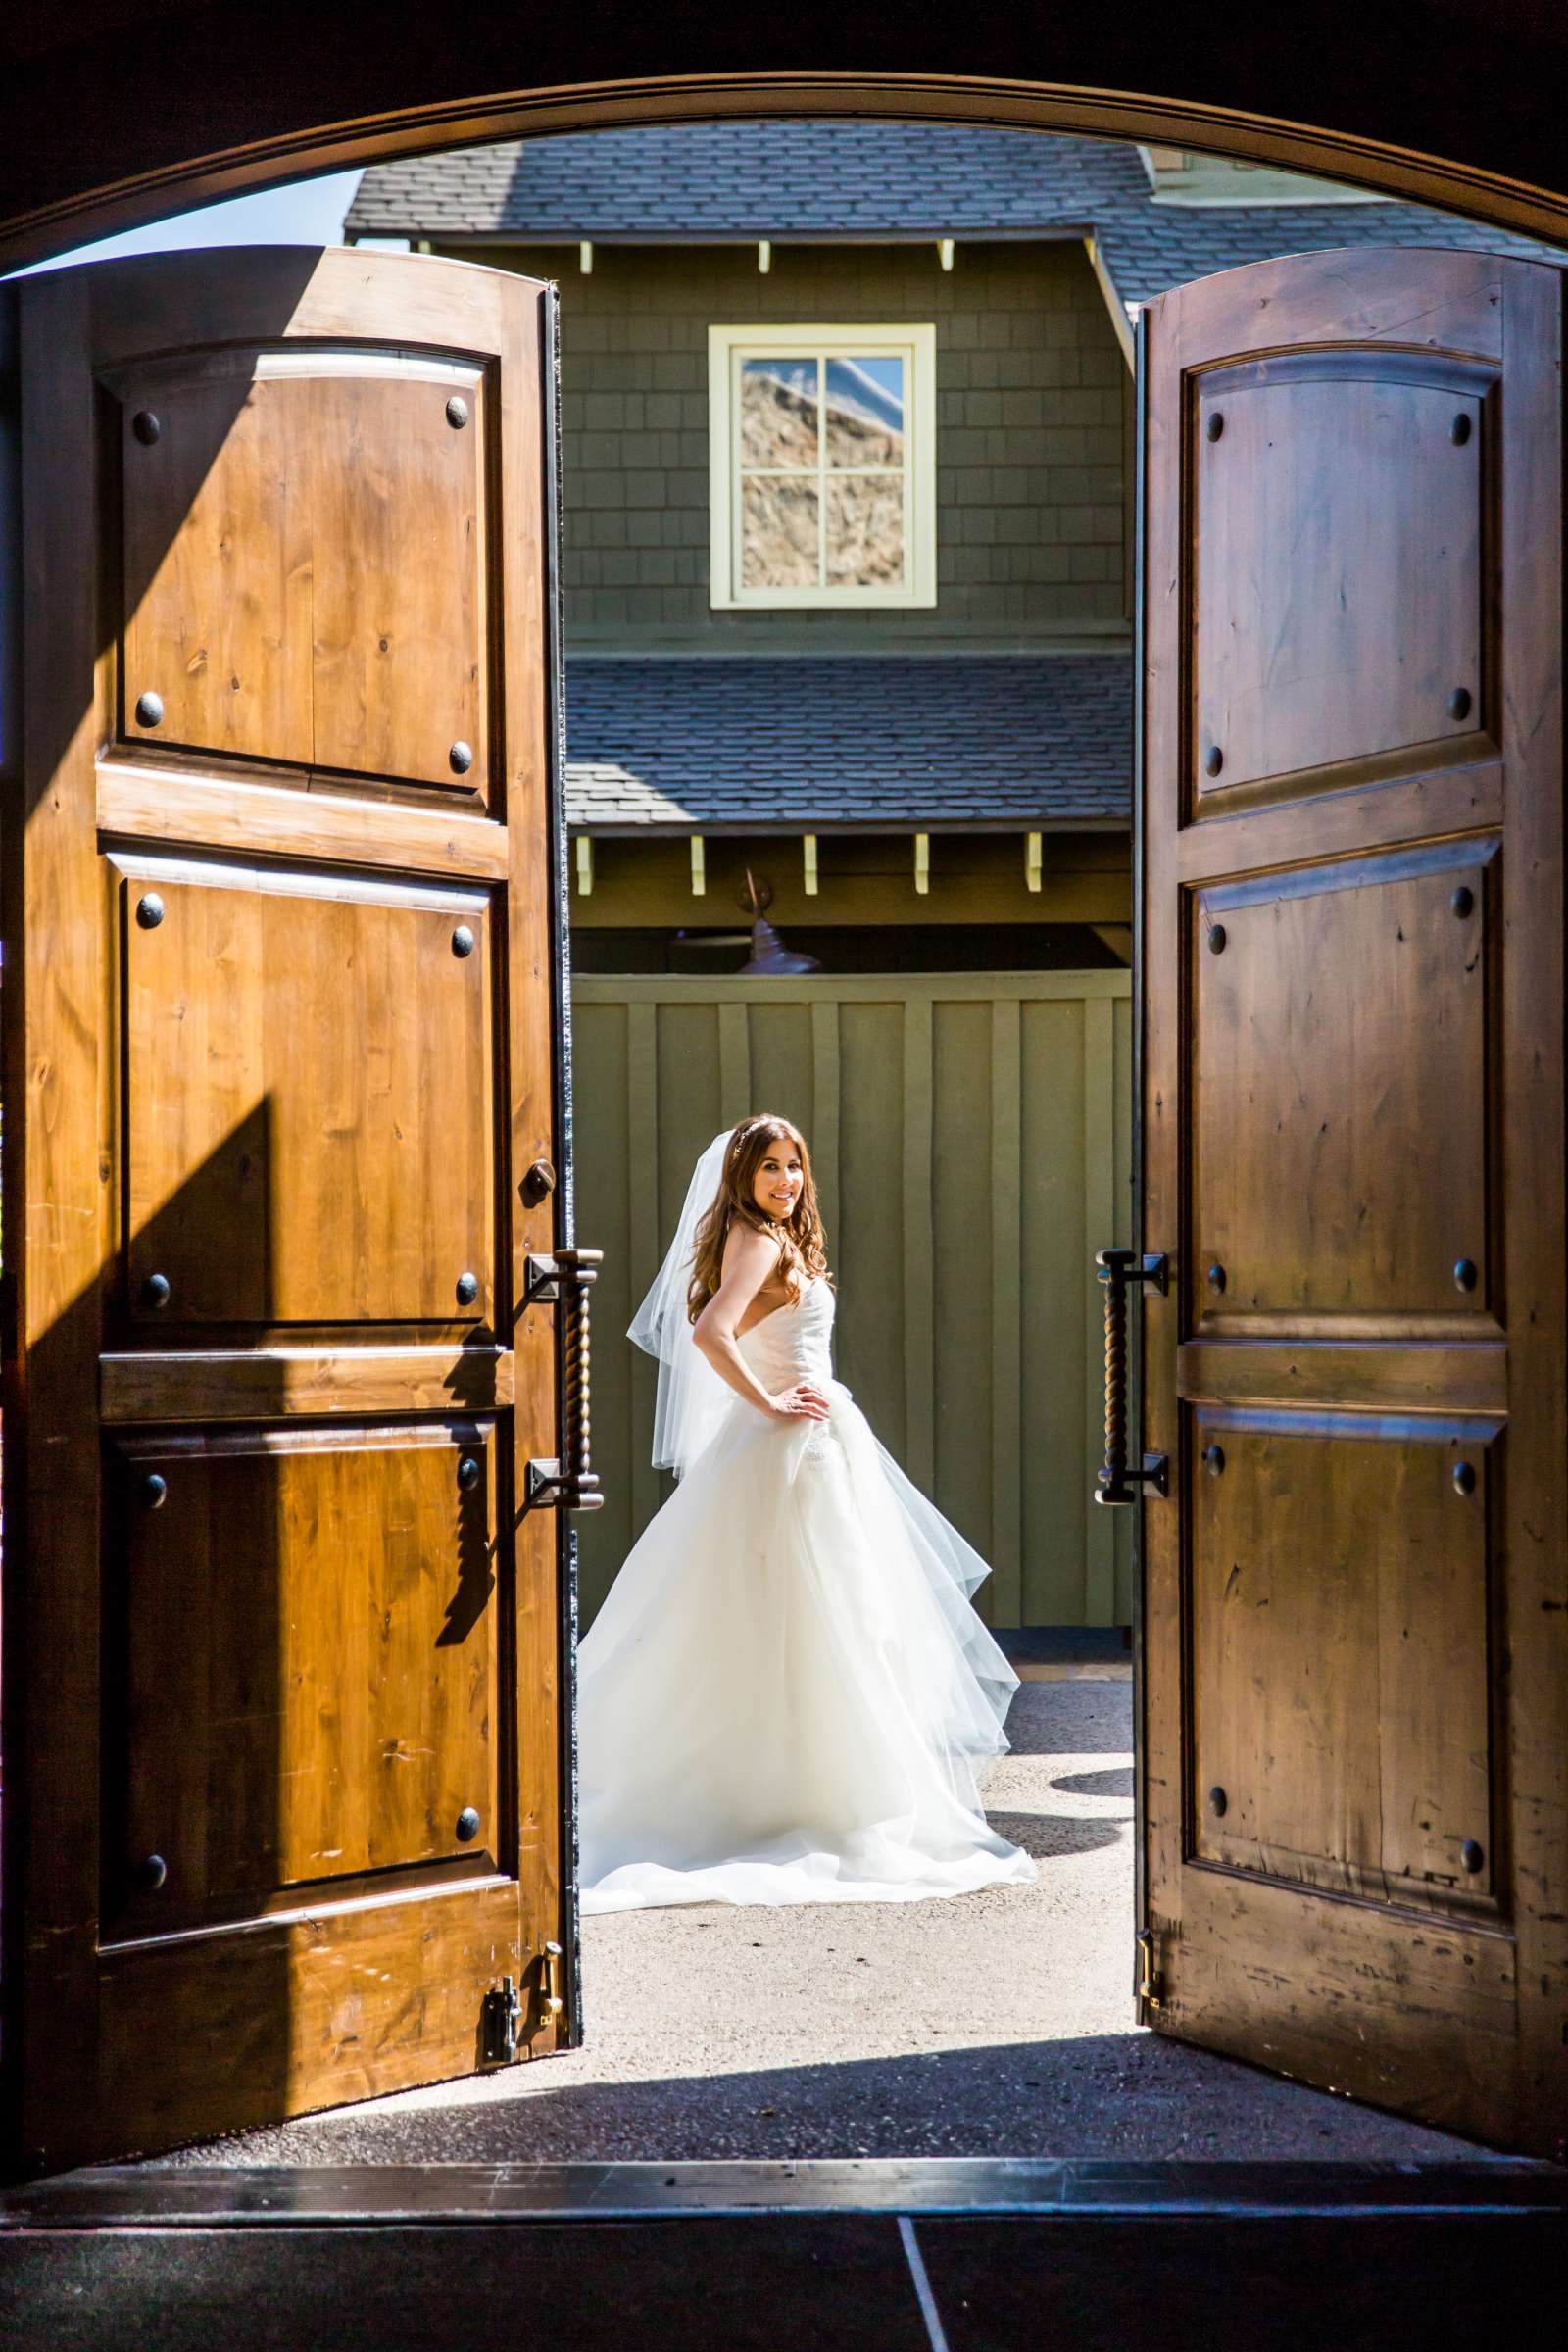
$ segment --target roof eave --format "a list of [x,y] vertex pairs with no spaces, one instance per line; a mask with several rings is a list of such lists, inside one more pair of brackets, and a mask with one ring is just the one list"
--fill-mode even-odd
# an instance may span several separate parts
[[967,228],[945,220],[928,226],[787,231],[763,224],[750,228],[718,231],[706,228],[634,232],[593,225],[533,227],[521,225],[480,229],[406,219],[357,219],[351,210],[345,221],[345,237],[364,235],[422,238],[444,246],[561,248],[567,251],[585,242],[601,249],[745,249],[764,239],[775,248],[837,245],[863,247],[931,245],[950,238],[960,244],[1066,243],[1092,236],[1093,228],[1079,220],[1021,226]]
[[1124,815],[1102,812],[1069,817],[1024,812],[993,817],[935,818],[916,814],[893,820],[807,814],[773,822],[729,818],[708,819],[694,815],[685,821],[629,819],[604,820],[568,814],[568,830],[572,836],[590,835],[596,840],[687,840],[696,833],[710,839],[796,839],[806,836],[873,836],[905,839],[918,832],[947,835],[1014,835],[1026,832],[1119,835],[1130,830],[1131,813]]

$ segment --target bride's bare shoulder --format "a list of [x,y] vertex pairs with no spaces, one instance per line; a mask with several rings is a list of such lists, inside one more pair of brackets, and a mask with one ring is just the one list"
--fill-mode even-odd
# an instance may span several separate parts
[[762,1281],[778,1262],[781,1246],[776,1238],[742,1220],[735,1219],[725,1239],[722,1256],[722,1271],[726,1280],[735,1274],[754,1274]]

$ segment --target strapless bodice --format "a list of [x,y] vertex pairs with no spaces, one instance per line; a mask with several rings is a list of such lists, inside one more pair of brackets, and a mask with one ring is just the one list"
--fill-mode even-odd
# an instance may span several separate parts
[[774,1392],[806,1379],[821,1385],[832,1381],[831,1341],[835,1302],[833,1288],[824,1278],[803,1284],[799,1302],[776,1309],[739,1336],[738,1345],[752,1370]]

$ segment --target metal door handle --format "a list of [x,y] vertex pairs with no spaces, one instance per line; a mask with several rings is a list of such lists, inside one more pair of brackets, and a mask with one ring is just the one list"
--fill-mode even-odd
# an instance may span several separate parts
[[1143,1255],[1126,1249],[1110,1249],[1096,1253],[1097,1275],[1104,1290],[1104,1461],[1097,1476],[1093,1500],[1102,1506],[1132,1505],[1146,1488],[1163,1495],[1168,1492],[1168,1461],[1163,1454],[1145,1454],[1140,1469],[1127,1464],[1127,1291],[1133,1285],[1152,1285],[1162,1297],[1168,1290],[1168,1262],[1165,1253]]
[[562,1307],[559,1323],[564,1438],[564,1449],[560,1457],[531,1459],[528,1463],[524,1507],[559,1507],[569,1511],[601,1508],[605,1498],[591,1465],[591,1326],[589,1294],[603,1260],[603,1250],[574,1248],[559,1249],[553,1255],[529,1254],[523,1304],[556,1300]]

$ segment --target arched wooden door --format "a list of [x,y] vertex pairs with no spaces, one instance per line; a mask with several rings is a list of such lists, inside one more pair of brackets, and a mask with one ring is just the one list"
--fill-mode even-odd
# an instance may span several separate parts
[[1167,1461],[1168,1494],[1144,1501],[1141,1823],[1147,2018],[1159,2029],[1508,2147],[1558,2155],[1568,2100],[1568,1640],[1563,1102],[1562,281],[1556,270],[1471,254],[1367,250],[1272,262],[1179,289],[1152,306],[1145,324],[1142,1247],[1168,1259],[1168,1290],[1145,1292],[1145,1446]]
[[530,1465],[559,1457],[557,1314],[529,1263],[570,1240],[563,1146],[555,587],[553,295],[516,275],[359,251],[168,256],[66,272],[6,290],[21,314],[22,715],[5,803],[5,1251],[15,1290],[5,1396],[6,2056],[14,2140],[29,2170],[176,2142],[526,2055],[573,2037],[563,1516],[531,1501]]

